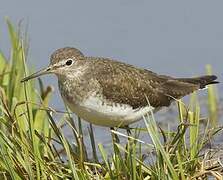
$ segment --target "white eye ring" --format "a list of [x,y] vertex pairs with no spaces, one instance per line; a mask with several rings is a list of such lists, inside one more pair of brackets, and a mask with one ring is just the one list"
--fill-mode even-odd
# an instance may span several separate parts
[[72,65],[73,63],[73,59],[67,59],[65,64],[68,66]]

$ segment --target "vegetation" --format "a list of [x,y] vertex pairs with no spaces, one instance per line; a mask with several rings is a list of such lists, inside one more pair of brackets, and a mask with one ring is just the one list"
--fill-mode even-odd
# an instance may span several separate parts
[[[89,124],[89,134],[92,146],[87,148],[93,152],[93,159],[88,159],[83,140],[81,121],[73,120],[71,115],[68,110],[57,124],[55,122],[53,114],[57,112],[48,106],[52,91],[51,87],[44,87],[42,81],[38,79],[39,90],[35,87],[34,80],[21,84],[20,80],[29,73],[26,63],[27,51],[27,43],[26,38],[22,38],[20,32],[15,30],[10,21],[6,19],[11,42],[11,51],[9,59],[0,51],[0,175],[1,179],[134,179],[193,179],[200,178],[204,179],[213,176],[220,179],[222,170],[221,164],[218,160],[218,156],[212,157],[214,153],[210,150],[204,149],[212,137],[217,133],[221,131],[221,127],[217,127],[218,111],[218,99],[216,94],[216,90],[212,85],[208,89],[208,96],[207,101],[209,112],[209,117],[205,119],[205,128],[202,127],[200,113],[200,108],[195,94],[192,95],[191,102],[188,109],[182,101],[178,101],[179,121],[179,125],[176,132],[162,129],[157,126],[152,113],[144,118],[145,125],[145,129],[136,128],[132,130],[131,135],[125,135],[116,130],[111,131],[113,138],[111,142],[113,145],[113,152],[111,156],[107,153],[102,144],[95,144],[93,128]],[[63,124],[68,124],[73,134],[74,139],[67,139],[63,132]],[[149,144],[139,139],[139,133],[147,133],[150,137],[153,143]],[[118,138],[119,136],[127,137],[127,143],[123,144],[119,143]],[[211,71],[208,65],[208,74]],[[98,154],[96,150],[98,148],[100,153]],[[67,161],[62,160],[66,157]]]

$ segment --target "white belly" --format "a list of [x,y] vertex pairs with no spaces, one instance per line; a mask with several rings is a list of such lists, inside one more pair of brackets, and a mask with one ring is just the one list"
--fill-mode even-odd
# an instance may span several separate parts
[[128,125],[142,119],[142,116],[154,110],[154,108],[150,106],[142,107],[143,108],[133,109],[131,106],[127,105],[113,104],[113,105],[105,103],[103,103],[101,99],[97,97],[91,97],[79,104],[74,105],[73,103],[69,102],[64,99],[69,108],[76,114],[83,119],[93,124],[110,127],[119,127]]

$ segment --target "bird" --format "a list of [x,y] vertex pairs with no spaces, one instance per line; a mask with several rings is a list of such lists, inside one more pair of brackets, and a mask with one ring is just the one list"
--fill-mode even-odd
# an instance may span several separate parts
[[168,107],[172,102],[200,89],[204,89],[207,85],[219,83],[215,75],[206,75],[189,78],[176,78],[165,75],[161,75],[146,69],[141,68],[122,62],[113,59],[100,57],[91,57],[85,56],[79,49],[72,47],[66,47],[55,50],[50,57],[50,64],[45,68],[22,79],[21,82],[24,82],[42,75],[49,74],[55,74],[58,79],[58,84],[60,93],[64,102],[69,108],[73,112],[82,119],[83,119],[93,124],[112,128],[115,127],[125,127],[142,119],[142,117],[151,112],[155,112],[164,107]]

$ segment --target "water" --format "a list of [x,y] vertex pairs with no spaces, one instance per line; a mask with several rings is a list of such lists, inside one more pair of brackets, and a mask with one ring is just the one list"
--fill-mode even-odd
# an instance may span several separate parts
[[[222,80],[223,54],[223,26],[222,21],[223,13],[222,9],[223,1],[194,0],[182,1],[173,0],[167,1],[153,1],[143,0],[139,1],[131,0],[115,0],[111,1],[97,0],[55,1],[51,0],[47,1],[42,0],[36,1],[30,1],[20,0],[19,3],[15,0],[9,0],[1,2],[0,13],[0,47],[4,52],[8,53],[9,42],[6,35],[7,33],[6,25],[3,17],[8,15],[14,23],[22,19],[24,25],[28,24],[28,30],[30,38],[30,54],[28,63],[38,69],[46,66],[49,62],[49,56],[55,49],[66,46],[73,46],[79,48],[85,55],[109,57],[128,63],[145,68],[151,69],[156,72],[180,77],[201,75],[205,73],[205,64],[211,64],[216,75],[218,75],[221,82]],[[56,78],[52,76],[43,77],[45,85],[54,85],[55,91],[51,106],[59,110],[64,110],[64,106],[58,91]],[[95,127],[96,138],[98,142],[106,143],[110,142],[110,135],[107,130],[107,128]],[[165,110],[155,115],[162,121]],[[218,85],[218,89],[222,89],[222,85]],[[170,125],[175,123],[169,121]],[[88,136],[86,128],[85,135]]]

